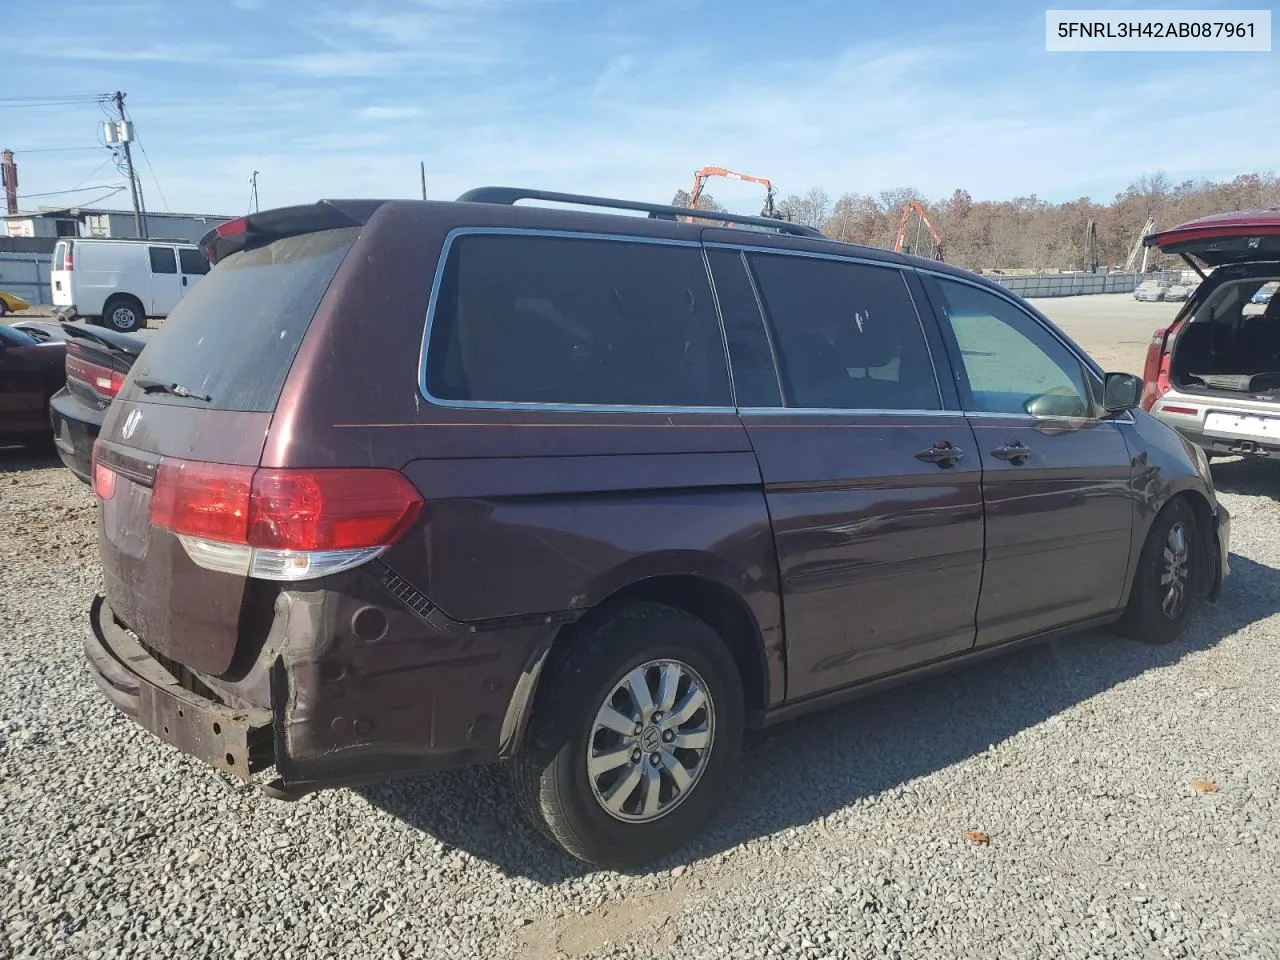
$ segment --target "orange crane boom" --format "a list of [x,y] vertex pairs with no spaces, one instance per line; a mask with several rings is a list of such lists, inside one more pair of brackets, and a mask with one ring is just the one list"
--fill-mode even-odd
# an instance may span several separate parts
[[905,204],[894,248],[894,252],[902,252],[905,241],[911,213],[915,212],[928,231],[935,245],[934,259],[943,260],[943,243],[941,237],[928,218],[922,204],[915,200],[910,200]]
[[688,205],[691,208],[696,209],[706,181],[709,177],[717,176],[740,181],[759,184],[766,189],[766,200],[762,212],[763,216],[772,217],[776,215],[773,201],[775,194],[774,187],[768,179],[745,174],[720,167],[707,166],[696,171]]

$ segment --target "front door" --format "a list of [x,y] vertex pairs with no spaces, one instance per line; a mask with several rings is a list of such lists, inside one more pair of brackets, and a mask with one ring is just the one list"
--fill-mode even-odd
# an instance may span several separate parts
[[177,256],[175,249],[169,246],[148,246],[148,253],[151,276],[151,303],[147,314],[155,316],[166,316],[176,306],[182,295],[182,287],[181,278],[178,271]]
[[[798,699],[968,650],[973,645],[983,540],[979,461],[970,427],[959,411],[943,411],[930,348],[902,271],[893,266],[780,254],[712,249],[710,258],[729,341],[740,414],[753,444],[765,485],[782,583],[788,670],[787,699]],[[758,302],[767,314],[762,328]]]
[[925,279],[932,298],[940,304],[963,404],[973,427],[982,464],[986,528],[986,562],[977,620],[977,646],[988,646],[1114,611],[1121,603],[1134,517],[1130,454],[1116,422],[1101,415],[1096,377],[1067,345],[1034,315],[1001,295],[964,281],[938,277]]

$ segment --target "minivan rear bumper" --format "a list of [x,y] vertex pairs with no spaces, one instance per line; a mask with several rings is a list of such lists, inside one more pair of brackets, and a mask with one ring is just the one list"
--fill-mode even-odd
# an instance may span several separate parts
[[272,719],[270,711],[259,709],[234,709],[187,689],[127,631],[117,624],[103,597],[97,596],[90,610],[91,634],[84,646],[90,673],[101,690],[117,708],[160,739],[229,774],[245,779],[272,764]]
[[[91,634],[84,646],[90,673],[108,699],[122,712],[162,740],[230,774],[244,778],[273,765],[283,787],[309,790],[377,781],[454,766],[487,763],[511,757],[521,744],[535,689],[559,620],[549,615],[534,617],[538,624],[457,624],[435,611],[408,636],[380,635],[367,642],[339,636],[361,611],[369,611],[370,583],[359,570],[339,575],[356,596],[337,591],[282,592],[275,603],[277,638],[240,685],[198,675],[145,646],[117,616],[104,596],[96,597],[90,609]],[[269,694],[252,678],[268,680]]]

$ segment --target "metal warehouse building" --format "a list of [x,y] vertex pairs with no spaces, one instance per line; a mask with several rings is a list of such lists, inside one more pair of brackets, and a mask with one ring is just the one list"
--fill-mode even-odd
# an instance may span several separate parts
[[[66,208],[41,208],[33,212],[21,212],[5,215],[3,235],[9,237],[42,238],[74,237],[137,238],[132,211],[81,207]],[[196,241],[211,229],[233,218],[225,215],[149,212],[144,216],[147,235],[151,239]],[[52,241],[47,247],[52,251]]]

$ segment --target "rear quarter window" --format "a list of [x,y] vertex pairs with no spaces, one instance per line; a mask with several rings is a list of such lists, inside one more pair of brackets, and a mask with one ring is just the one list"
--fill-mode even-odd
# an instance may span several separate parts
[[435,399],[449,401],[599,405],[679,406],[728,406],[732,403],[723,341],[700,248],[693,246],[556,236],[468,234],[456,238],[449,250],[431,320],[426,376],[426,392]]
[[[148,394],[147,400],[210,409],[262,412],[273,410],[299,346],[322,299],[343,260],[359,233],[354,227],[289,237],[230,255],[187,293],[143,352],[133,369],[135,377],[147,377],[212,397],[208,403],[161,393]],[[142,393],[130,385],[132,396]]]

